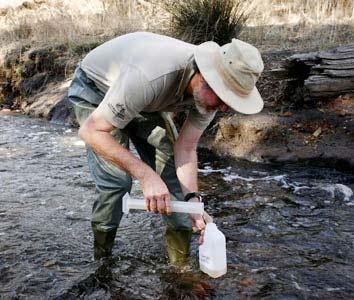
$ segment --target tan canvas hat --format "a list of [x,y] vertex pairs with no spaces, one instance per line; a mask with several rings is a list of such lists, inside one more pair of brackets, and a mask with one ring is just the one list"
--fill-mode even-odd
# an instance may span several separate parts
[[260,112],[263,107],[263,101],[255,85],[260,75],[264,68],[263,62],[259,51],[253,46],[247,43],[237,39],[232,39],[232,42],[221,47],[215,42],[209,41],[196,46],[194,53],[196,63],[202,75],[209,85],[221,100],[233,109],[244,114],[254,114]]

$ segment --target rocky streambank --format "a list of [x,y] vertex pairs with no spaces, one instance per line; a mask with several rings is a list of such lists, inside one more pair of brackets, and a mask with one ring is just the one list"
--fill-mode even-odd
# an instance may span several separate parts
[[213,138],[206,141],[207,147],[219,154],[259,162],[286,163],[306,162],[315,165],[324,165],[345,171],[354,172],[354,124],[352,115],[340,116],[334,109],[304,109],[289,113],[277,113],[266,110],[254,116],[247,116],[238,114],[220,118],[215,126]]
[[[259,114],[250,116],[238,114],[220,114],[204,135],[201,146],[210,149],[219,155],[226,155],[234,158],[260,162],[270,162],[283,163],[304,161],[311,163],[329,165],[352,173],[354,169],[354,98],[349,95],[341,96],[335,99],[314,105],[307,103],[303,105],[295,105],[283,99],[283,91],[282,82],[273,81],[271,71],[293,53],[281,51],[263,54],[265,65],[265,72],[257,84],[265,100],[265,109]],[[25,47],[7,52],[1,59],[2,63],[0,70],[0,109],[17,109],[25,114],[45,118],[53,122],[77,126],[73,116],[72,108],[67,98],[67,91],[75,65],[85,53],[96,46],[90,44],[71,49],[59,45],[34,50],[29,47]]]

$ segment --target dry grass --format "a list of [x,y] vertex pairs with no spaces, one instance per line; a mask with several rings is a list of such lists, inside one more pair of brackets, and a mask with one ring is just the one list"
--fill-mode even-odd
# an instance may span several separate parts
[[242,33],[241,38],[245,39],[261,48],[265,50],[280,49],[323,49],[332,47],[341,44],[354,43],[354,1],[350,0],[252,0],[248,0],[252,13],[248,21],[248,26]]
[[[0,44],[9,47],[13,43],[26,45],[41,44],[64,44],[72,48],[85,44],[97,44],[114,36],[137,30],[148,30],[158,32],[166,32],[169,28],[169,15],[162,8],[161,2],[165,0],[37,0],[33,0],[28,4],[17,10],[0,11]],[[241,34],[241,38],[254,44],[265,50],[271,50],[293,48],[326,48],[337,44],[354,43],[354,0],[245,0],[251,13],[247,22],[247,26]]]
[[141,30],[149,30],[152,22],[147,22],[148,15],[152,15],[154,11],[153,5],[144,1],[134,0],[127,1],[121,0],[50,0],[52,1],[35,0],[32,4],[13,9],[3,10],[0,19],[0,44],[5,45],[10,49],[12,44],[28,45],[43,45],[62,44],[74,49],[84,44],[90,44],[94,45],[115,36],[134,31]]

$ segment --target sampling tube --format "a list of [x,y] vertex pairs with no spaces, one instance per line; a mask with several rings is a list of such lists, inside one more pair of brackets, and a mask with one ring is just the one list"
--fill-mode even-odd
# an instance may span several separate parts
[[[204,210],[204,203],[200,202],[193,202],[175,201],[171,201],[171,206],[172,212],[183,213],[203,214]],[[146,208],[144,199],[131,198],[127,192],[123,198],[123,211],[125,214],[129,213],[129,209],[134,209],[145,210]]]

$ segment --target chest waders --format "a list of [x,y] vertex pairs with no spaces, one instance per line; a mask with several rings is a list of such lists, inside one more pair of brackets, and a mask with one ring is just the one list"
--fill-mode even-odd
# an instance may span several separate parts
[[[117,129],[112,131],[113,138],[124,147],[129,148],[129,140],[132,141],[139,154],[141,159],[157,172],[166,184],[170,192],[172,201],[183,201],[184,197],[177,178],[173,153],[173,143],[176,139],[177,133],[171,118],[168,114],[155,112],[156,113],[141,113],[139,117],[130,122],[123,130]],[[94,180],[99,194],[93,205],[91,222],[94,238],[94,258],[98,259],[112,255],[112,250],[118,226],[122,217],[122,197],[131,190],[132,178],[125,172],[96,154],[91,148],[87,146],[87,156],[90,173]],[[184,264],[188,258],[191,236],[191,221],[189,215],[176,213],[170,216],[162,215],[163,220],[166,225],[166,247],[171,264],[177,265]],[[76,72],[70,91],[71,99],[74,103],[74,109],[77,120],[81,125],[96,107],[87,101],[91,93],[97,98],[92,82],[86,78],[82,79],[83,74]],[[80,95],[85,95],[85,99],[81,99]],[[78,91],[75,97],[76,90]]]

